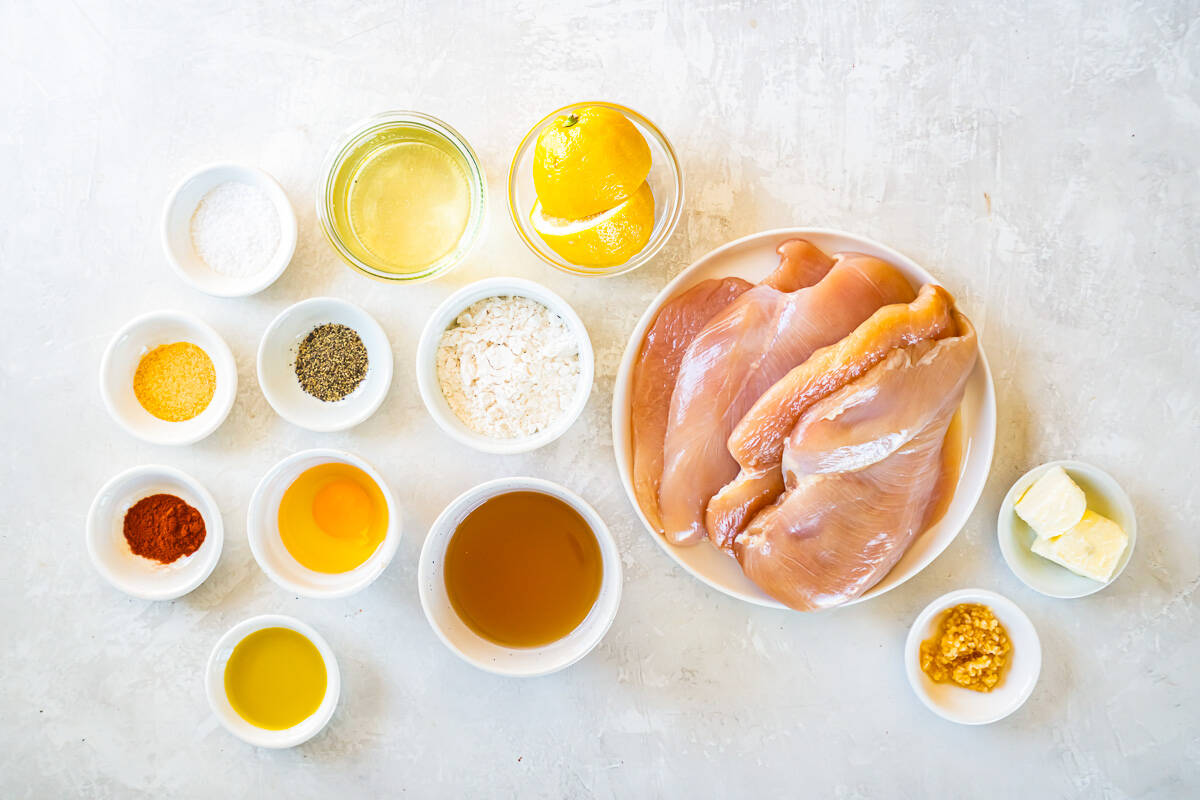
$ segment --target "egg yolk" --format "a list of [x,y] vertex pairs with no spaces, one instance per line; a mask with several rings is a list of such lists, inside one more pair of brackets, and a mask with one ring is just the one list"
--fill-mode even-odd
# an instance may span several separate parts
[[306,567],[320,573],[340,573],[352,570],[364,563],[373,554],[385,537],[388,523],[386,502],[379,487],[365,472],[349,464],[332,462],[310,468],[297,477],[285,492],[279,506],[278,521],[281,540],[294,559]]
[[313,499],[313,516],[316,523],[326,534],[342,539],[363,539],[367,536],[371,512],[371,499],[364,488],[351,480],[333,480],[317,491]]

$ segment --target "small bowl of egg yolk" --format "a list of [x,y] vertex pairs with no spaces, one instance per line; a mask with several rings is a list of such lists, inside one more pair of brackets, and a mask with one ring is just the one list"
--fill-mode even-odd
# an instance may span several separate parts
[[207,663],[205,687],[210,706],[222,725],[237,737],[250,744],[270,748],[285,748],[299,745],[317,735],[331,719],[340,695],[340,674],[336,659],[328,643],[310,626],[292,617],[272,614],[250,618],[234,626],[217,642]]
[[395,555],[401,534],[400,509],[381,475],[368,462],[352,454],[334,449],[313,449],[297,453],[279,462],[263,477],[251,497],[247,519],[248,538],[254,558],[270,579],[290,592],[312,598],[339,598],[364,589],[382,573]]

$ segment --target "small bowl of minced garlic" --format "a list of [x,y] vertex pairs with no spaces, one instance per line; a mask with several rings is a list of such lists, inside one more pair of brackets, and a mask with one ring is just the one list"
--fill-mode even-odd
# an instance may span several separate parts
[[1112,583],[1122,573],[1130,559],[1138,533],[1132,502],[1115,479],[1099,468],[1079,461],[1054,461],[1032,469],[1015,482],[1002,502],[997,525],[1001,553],[1014,574],[1032,589],[1054,598],[1076,598],[1094,594]]
[[567,431],[582,413],[592,389],[595,359],[587,329],[566,300],[533,281],[501,276],[469,284],[447,298],[430,317],[423,330],[416,353],[418,386],[423,402],[436,423],[451,437],[481,452],[503,454],[526,453],[551,443]]

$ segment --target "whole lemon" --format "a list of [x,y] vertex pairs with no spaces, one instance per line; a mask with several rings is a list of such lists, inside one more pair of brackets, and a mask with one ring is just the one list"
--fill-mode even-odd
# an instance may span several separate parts
[[651,151],[643,135],[626,116],[615,110],[600,106],[587,106],[555,118],[542,130],[536,142],[533,169],[534,186],[544,212],[550,216],[566,219],[580,219],[612,208],[634,193],[646,179],[651,167]]

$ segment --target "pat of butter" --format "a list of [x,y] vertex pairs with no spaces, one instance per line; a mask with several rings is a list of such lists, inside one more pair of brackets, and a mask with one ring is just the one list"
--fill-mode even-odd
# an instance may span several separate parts
[[1086,497],[1083,491],[1059,465],[1048,470],[1024,492],[1014,505],[1014,510],[1035,532],[1042,539],[1048,539],[1062,534],[1076,525],[1083,519],[1086,508]]
[[1128,536],[1118,524],[1107,518],[1088,510],[1078,524],[1059,536],[1050,539],[1036,538],[1032,545],[1032,552],[1059,564],[1080,575],[1104,583],[1110,579],[1128,543]]

